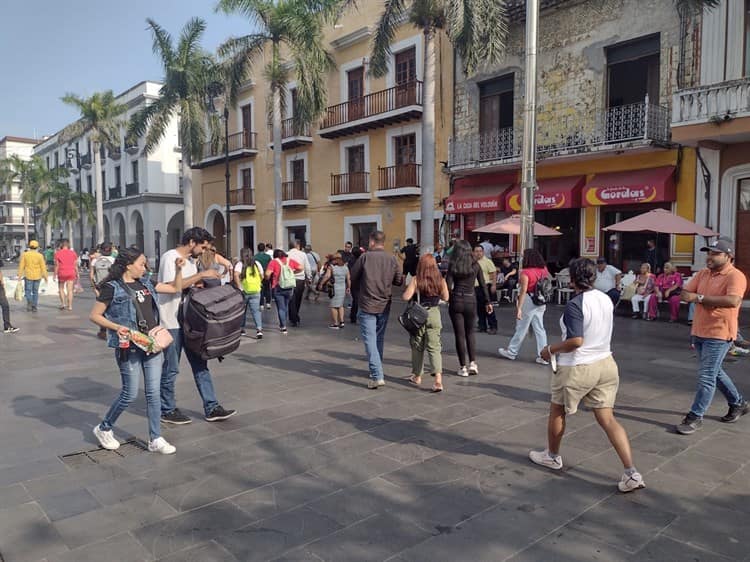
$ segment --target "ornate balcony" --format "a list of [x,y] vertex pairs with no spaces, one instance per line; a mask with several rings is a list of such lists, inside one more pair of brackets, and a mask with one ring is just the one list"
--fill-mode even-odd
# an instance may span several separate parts
[[91,168],[92,164],[92,155],[90,153],[86,154],[80,155],[80,164],[82,168],[87,170]]
[[126,139],[125,144],[125,151],[130,155],[134,155],[138,153],[139,149],[139,147],[137,141],[127,141]]
[[[249,131],[236,132],[228,136],[229,160],[234,160],[240,158],[257,155],[257,133]],[[224,140],[222,136],[217,142],[204,144],[202,160],[192,166],[195,168],[201,169],[224,161],[225,154]]]
[[324,138],[335,138],[360,132],[420,117],[422,113],[423,83],[415,80],[344,102],[327,108],[326,115],[319,130],[320,136]]
[[[647,97],[644,103],[620,106],[585,114],[574,113],[565,118],[543,121],[538,124],[537,137],[537,155],[538,159],[569,156],[653,145],[667,145],[670,140],[670,129],[668,108],[649,104]],[[449,166],[454,171],[500,167],[504,165],[516,165],[520,162],[522,134],[522,129],[506,128],[488,133],[477,133],[450,140]]]
[[413,163],[407,163],[398,165],[386,167],[379,167],[379,188],[375,195],[382,198],[405,196],[418,196],[421,192],[421,164]]
[[119,186],[115,186],[117,187],[112,187],[108,189],[108,200],[112,200],[119,199],[122,197],[121,191],[121,187]]
[[5,215],[6,216],[0,216],[0,224],[13,225],[24,226],[24,217],[9,216]]
[[329,202],[359,201],[364,200],[370,200],[371,196],[369,188],[369,172],[349,172],[351,173],[331,174],[331,194],[328,198]]
[[134,196],[139,194],[139,183],[137,182],[133,182],[131,183],[127,183],[125,187],[125,195],[128,196]]
[[293,180],[295,181],[282,182],[282,206],[286,207],[301,206],[307,206],[308,202],[308,181]]
[[[282,149],[294,148],[306,145],[311,144],[313,140],[310,130],[310,126],[299,122],[294,118],[283,119],[281,124],[282,142]],[[272,129],[269,137],[272,139]]]
[[[750,118],[750,77],[741,79],[677,91],[673,96],[672,119],[673,134],[678,142],[693,142],[712,139],[729,141],[734,136],[739,140],[748,136],[750,123],[743,124],[737,119]],[[697,130],[691,127],[698,125],[714,125],[707,130],[704,126]]]
[[109,152],[109,157],[114,160],[120,160],[121,156],[122,156],[122,152],[120,147],[114,147],[109,149],[108,154]]
[[235,189],[230,191],[230,210],[235,211],[254,211],[256,207],[254,200],[254,190],[250,187],[241,187],[243,188]]

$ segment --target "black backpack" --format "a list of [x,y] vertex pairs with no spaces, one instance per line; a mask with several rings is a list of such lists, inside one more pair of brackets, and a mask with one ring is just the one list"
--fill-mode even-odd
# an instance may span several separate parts
[[191,288],[182,304],[182,324],[184,335],[184,345],[205,360],[217,358],[221,360],[239,347],[241,336],[241,327],[245,309],[245,300],[241,292],[230,284],[207,288]]
[[552,301],[554,290],[550,276],[544,276],[538,280],[534,291],[531,295],[532,302],[536,305],[545,305]]

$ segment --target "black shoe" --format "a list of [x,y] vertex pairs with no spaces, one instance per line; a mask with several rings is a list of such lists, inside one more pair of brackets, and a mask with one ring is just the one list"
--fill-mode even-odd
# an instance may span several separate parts
[[497,329],[493,328],[491,328],[487,330],[487,333],[490,335],[496,335],[497,333]]
[[228,419],[236,414],[236,410],[226,410],[220,405],[214,408],[205,418],[208,422],[221,421]]
[[32,306],[32,312],[36,313],[38,310],[36,306]]
[[719,420],[725,423],[733,423],[737,421],[740,417],[746,414],[750,411],[750,403],[747,401],[743,401],[741,404],[737,405],[730,406],[727,414]]
[[241,329],[241,336],[246,336],[246,331],[243,327],[243,329]]
[[182,413],[181,413],[179,409],[176,409],[171,412],[161,415],[161,422],[168,423],[176,425],[182,425],[191,423],[192,421],[189,417]]
[[696,416],[690,411],[683,420],[681,424],[677,425],[675,429],[679,433],[683,435],[688,435],[696,432],[702,427],[703,419]]

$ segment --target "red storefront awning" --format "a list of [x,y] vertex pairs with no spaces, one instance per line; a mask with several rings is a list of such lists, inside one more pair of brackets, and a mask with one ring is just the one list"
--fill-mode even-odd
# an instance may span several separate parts
[[587,183],[583,190],[583,206],[591,206],[616,205],[665,202],[671,202],[676,200],[676,187],[674,181],[675,166],[666,166],[664,167],[596,174],[592,180]]
[[512,186],[516,178],[516,172],[510,173],[478,175],[457,179],[454,184],[454,192],[445,200],[445,212],[459,214],[501,211],[505,210],[505,194]]
[[[545,179],[538,180],[538,188],[534,197],[534,210],[568,209],[581,207],[581,193],[585,180],[585,176],[575,176]],[[521,211],[521,189],[519,185],[508,192],[506,196],[506,210],[516,212]]]

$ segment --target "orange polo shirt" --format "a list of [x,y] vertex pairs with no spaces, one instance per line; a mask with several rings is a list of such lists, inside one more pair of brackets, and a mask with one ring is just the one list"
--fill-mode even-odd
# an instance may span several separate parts
[[[726,308],[718,308],[696,303],[691,334],[702,338],[719,339],[725,341],[737,339],[738,330],[738,319],[740,307]],[[730,263],[724,269],[718,272],[713,272],[707,268],[700,271],[684,286],[684,290],[708,296],[738,296],[742,298],[746,292],[747,282],[745,275]]]

